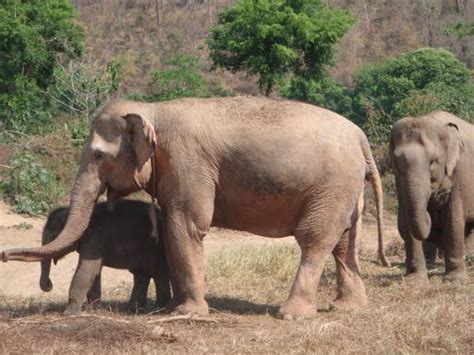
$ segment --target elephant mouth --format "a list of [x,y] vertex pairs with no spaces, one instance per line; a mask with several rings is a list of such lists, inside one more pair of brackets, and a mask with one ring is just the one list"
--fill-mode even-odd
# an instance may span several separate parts
[[430,205],[434,206],[435,207],[440,207],[444,205],[448,200],[451,192],[451,188],[450,184],[443,183],[437,190],[433,191],[430,201]]

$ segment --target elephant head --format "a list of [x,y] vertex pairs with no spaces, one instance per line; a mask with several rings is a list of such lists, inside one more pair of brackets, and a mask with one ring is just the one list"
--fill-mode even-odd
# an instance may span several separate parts
[[66,252],[73,250],[76,243],[81,237],[88,225],[97,199],[104,191],[108,190],[108,196],[114,198],[120,197],[147,187],[151,174],[151,157],[155,150],[156,142],[155,128],[152,123],[153,106],[149,104],[122,101],[109,103],[93,121],[89,137],[83,149],[78,172],[72,190],[70,200],[70,212],[63,230],[55,240],[39,248],[28,248],[7,250],[2,253],[2,260],[39,261],[45,259],[51,259],[62,255]]
[[395,175],[399,208],[398,224],[400,230],[419,240],[426,240],[430,234],[432,223],[428,210],[428,204],[432,201],[442,204],[449,194],[456,166],[463,150],[463,142],[462,135],[456,123],[449,120],[450,114],[440,112],[417,118],[407,117],[395,123],[391,132],[389,152],[390,165]]

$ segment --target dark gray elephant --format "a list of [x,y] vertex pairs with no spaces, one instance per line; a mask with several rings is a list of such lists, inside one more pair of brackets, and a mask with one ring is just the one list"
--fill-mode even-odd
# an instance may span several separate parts
[[392,169],[395,174],[399,206],[398,221],[399,232],[405,241],[407,276],[423,281],[427,280],[426,264],[423,254],[422,241],[428,241],[437,245],[443,250],[446,270],[444,277],[444,281],[463,281],[468,279],[464,261],[465,251],[465,238],[473,234],[474,222],[474,126],[451,114],[444,112],[437,112],[416,118],[409,117],[396,122],[392,129],[390,141],[390,160]]
[[[135,311],[145,306],[150,279],[154,280],[156,291],[156,307],[162,307],[171,300],[169,278],[163,243],[163,233],[158,241],[151,238],[150,233],[152,228],[149,215],[149,204],[140,201],[122,200],[116,202],[113,211],[109,212],[105,203],[100,203],[96,205],[90,222],[80,241],[76,243],[75,247],[79,254],[79,262],[71,283],[69,293],[69,299],[65,314],[71,314],[79,312],[83,303],[87,299],[90,303],[99,300],[101,296],[101,270],[103,266],[119,269],[127,269],[134,275],[133,287],[128,306],[130,310]],[[59,208],[50,213],[43,231],[42,241],[43,245],[55,240],[65,226],[69,213],[69,208]],[[49,276],[51,264],[51,259],[41,261],[40,288],[47,293],[53,286]],[[162,225],[160,221],[160,214],[157,210],[158,226]],[[65,254],[55,258],[55,262]]]
[[[336,261],[338,293],[334,305],[342,307],[359,307],[368,303],[358,267],[357,256],[356,230],[360,224],[360,202],[365,181],[369,181],[375,191],[380,245],[382,241],[382,191],[379,175],[366,136],[356,125],[336,113],[305,103],[256,97],[234,97],[206,99],[184,99],[152,104],[126,101],[110,102],[94,120],[89,138],[85,145],[71,198],[71,211],[64,230],[56,240],[41,248],[9,250],[2,252],[2,260],[35,261],[56,256],[75,243],[87,227],[97,197],[106,190],[111,199],[142,189],[157,197],[165,217],[165,244],[173,291],[173,300],[169,307],[181,313],[208,313],[208,307],[205,298],[203,239],[211,225],[252,232],[273,238],[294,235],[302,251],[301,262],[289,298],[279,309],[278,316],[286,319],[307,318],[316,316],[316,291],[325,262],[332,252]],[[379,256],[385,261],[381,247]]]

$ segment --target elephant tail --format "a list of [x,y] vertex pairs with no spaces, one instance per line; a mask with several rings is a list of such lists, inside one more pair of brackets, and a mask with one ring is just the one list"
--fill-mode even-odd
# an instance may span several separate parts
[[378,235],[378,257],[381,263],[385,267],[391,267],[390,263],[387,259],[384,251],[383,234],[383,194],[382,185],[379,173],[374,159],[367,141],[366,141],[364,153],[367,164],[367,171],[366,178],[370,183],[374,192],[375,198],[376,208],[376,212]]

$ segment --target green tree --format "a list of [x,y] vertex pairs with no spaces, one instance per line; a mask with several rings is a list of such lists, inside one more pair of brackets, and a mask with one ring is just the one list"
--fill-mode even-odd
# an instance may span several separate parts
[[455,35],[460,39],[461,39],[467,36],[471,36],[474,35],[474,22],[470,23],[466,23],[461,21],[453,25],[448,27],[445,32],[449,35]]
[[222,67],[232,71],[245,70],[252,74],[259,75],[258,84],[268,97],[276,83],[282,80],[289,74],[293,74],[306,78],[314,78],[324,73],[324,67],[333,63],[333,46],[346,32],[355,20],[345,11],[328,7],[319,0],[240,0],[235,5],[228,8],[219,14],[217,25],[212,28],[206,42],[210,51],[209,55],[214,67]]
[[474,118],[474,86],[470,81],[471,75],[470,70],[451,53],[445,49],[423,48],[402,55],[379,64],[367,66],[354,75],[355,86],[353,96],[353,120],[363,126],[372,140],[378,142],[386,142],[392,125],[397,119],[410,115],[419,115],[436,110],[446,110],[466,119]]
[[172,55],[165,62],[166,68],[152,72],[150,86],[151,95],[130,95],[130,98],[140,100],[151,102],[165,101],[178,98],[189,97],[227,96],[228,94],[219,84],[206,80],[202,73],[202,66],[197,58],[190,55],[178,52]]
[[4,127],[22,131],[33,131],[38,130],[49,121],[49,115],[46,111],[47,103],[47,96],[45,92],[52,82],[55,67],[60,59],[66,60],[79,56],[82,51],[83,38],[81,29],[74,23],[74,11],[68,0],[47,0],[37,1],[15,0],[0,0],[0,118]]
[[205,81],[200,71],[201,67],[197,58],[181,53],[177,53],[164,63],[169,67],[163,70],[158,70],[152,73],[151,87],[153,92],[154,101],[163,101],[183,97],[200,96],[204,96],[204,91]]
[[325,75],[320,75],[316,78],[305,78],[300,76],[294,75],[291,79],[288,85],[282,87],[280,91],[281,95],[290,99],[294,99],[309,102],[336,112],[346,117],[352,117],[352,99],[350,90],[337,82],[327,74]]

